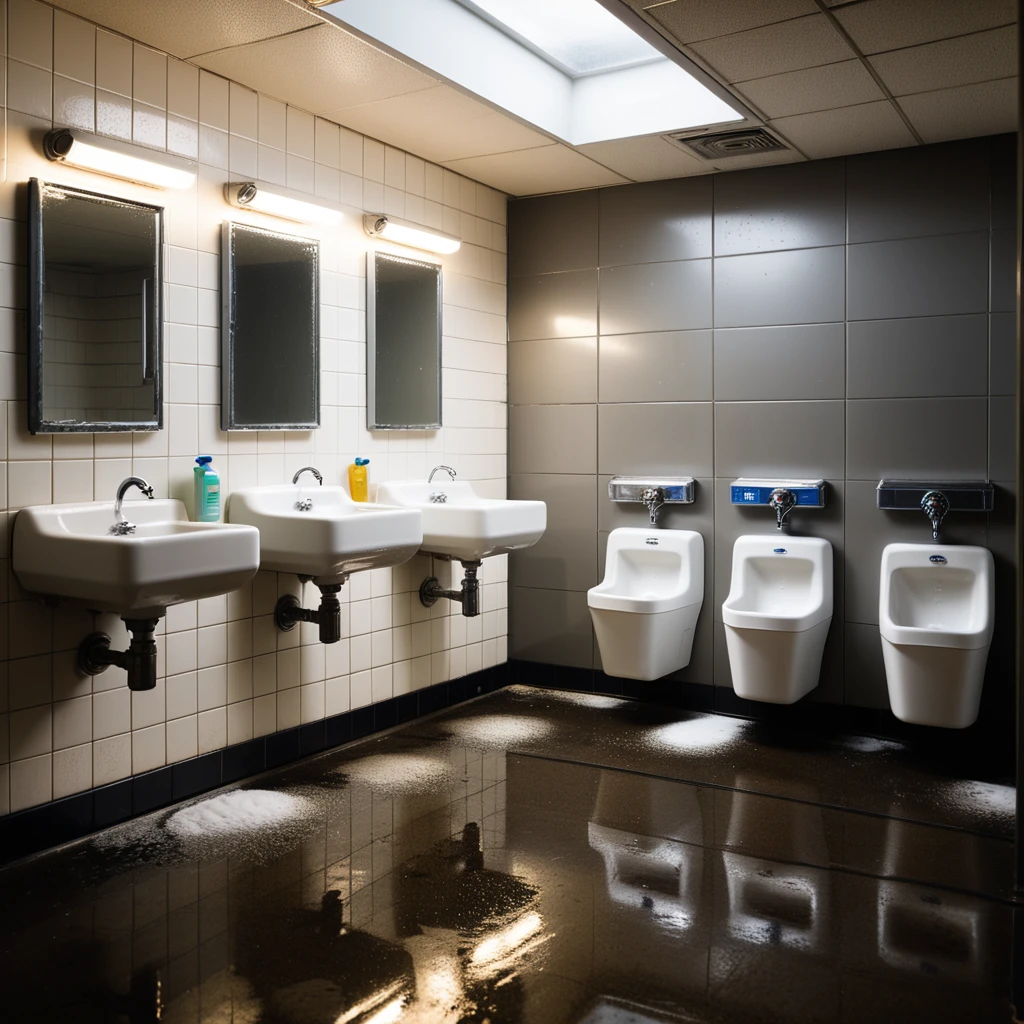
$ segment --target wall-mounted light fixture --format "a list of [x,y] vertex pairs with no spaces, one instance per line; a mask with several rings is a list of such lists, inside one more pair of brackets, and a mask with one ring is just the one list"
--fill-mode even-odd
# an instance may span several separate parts
[[289,220],[330,226],[339,224],[342,220],[341,211],[299,200],[267,188],[254,182],[238,182],[225,185],[225,196],[230,205],[243,209],[251,210]]
[[461,246],[461,239],[423,226],[382,214],[378,215],[368,214],[364,216],[364,229],[368,235],[399,244],[444,255],[451,254],[459,250]]
[[137,155],[138,150],[125,144],[63,128],[47,133],[43,141],[44,154],[48,159],[75,167],[153,187],[167,189],[184,189],[192,186],[196,178],[195,172],[186,165],[147,159]]

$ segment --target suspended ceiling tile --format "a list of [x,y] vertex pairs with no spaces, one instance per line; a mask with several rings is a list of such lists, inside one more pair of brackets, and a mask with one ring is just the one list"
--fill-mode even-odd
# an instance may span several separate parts
[[522,196],[624,183],[629,180],[559,143],[548,146],[507,153],[449,161],[444,165],[452,170],[482,182],[514,196]]
[[926,143],[1017,131],[1017,78],[1013,77],[995,81],[962,86],[901,97],[899,103]]
[[824,111],[803,114],[774,120],[770,124],[813,159],[914,145],[916,140],[890,102],[880,101]]
[[438,86],[437,81],[334,25],[321,23],[318,27],[283,37],[205,55],[196,59],[196,64],[260,91],[317,113],[344,105],[358,105]]
[[647,136],[638,138],[594,143],[578,147],[580,152],[634,181],[645,181],[711,173],[713,169],[711,164],[692,155],[660,136]]
[[805,15],[816,13],[818,9],[813,0],[717,0],[677,0],[659,4],[648,1],[641,3],[630,3],[634,8],[643,10],[679,41],[688,43],[760,27]]
[[810,68],[736,84],[735,88],[769,119],[829,109],[883,99],[885,95],[859,59],[852,59],[815,68]]
[[729,82],[744,81],[850,59],[853,53],[842,37],[822,13],[692,44],[691,49]]
[[868,0],[863,3],[837,8],[834,14],[864,54],[872,54],[1016,23],[1016,0]]
[[1015,76],[1017,68],[1016,26],[1000,28],[873,56],[870,61],[893,94],[899,96]]
[[439,85],[434,88],[366,104],[323,111],[325,116],[344,125],[436,162],[550,145],[551,139],[449,86]]
[[244,44],[319,24],[322,20],[304,5],[282,0],[162,0],[158,2],[126,2],[122,0],[53,0],[55,6],[180,57],[189,57],[215,49]]

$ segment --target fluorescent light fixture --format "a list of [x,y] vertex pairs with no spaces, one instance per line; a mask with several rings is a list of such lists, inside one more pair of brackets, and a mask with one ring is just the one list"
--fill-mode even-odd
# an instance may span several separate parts
[[123,144],[67,129],[57,129],[44,136],[43,149],[48,159],[86,170],[158,188],[169,189],[184,189],[192,186],[196,178],[195,172],[187,168],[140,157]]
[[601,5],[592,0],[458,0],[465,6],[479,13],[493,24],[515,37],[574,77],[614,70],[662,59],[662,54]]
[[364,215],[364,226],[366,233],[372,237],[378,237],[388,241],[444,255],[455,253],[461,246],[461,239],[406,221],[383,215]]
[[331,226],[339,224],[343,219],[340,211],[304,201],[276,192],[254,182],[230,183],[225,186],[225,195],[230,205],[240,208],[254,211],[293,221]]

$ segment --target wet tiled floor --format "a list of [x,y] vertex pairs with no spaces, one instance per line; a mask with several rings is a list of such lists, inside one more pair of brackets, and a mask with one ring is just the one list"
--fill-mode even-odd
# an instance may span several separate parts
[[941,774],[930,755],[867,737],[832,736],[813,742],[732,720],[570,694],[512,688],[372,739],[136,821],[0,872],[0,979],[4,1019],[18,1021],[352,1024],[490,1022],[494,1024],[644,1024],[648,1022],[992,1022],[1009,1020],[1012,790],[991,779],[961,781]]

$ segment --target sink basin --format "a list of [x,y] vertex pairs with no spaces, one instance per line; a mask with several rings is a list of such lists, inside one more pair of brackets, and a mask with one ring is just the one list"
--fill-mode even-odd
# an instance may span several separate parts
[[423,539],[421,551],[462,561],[475,561],[535,544],[544,533],[546,526],[546,504],[541,501],[490,499],[479,496],[470,483],[449,481],[430,483],[422,481],[392,481],[378,485],[378,502],[420,509],[423,519]]
[[13,568],[23,588],[32,592],[82,600],[95,610],[113,611],[132,618],[160,617],[168,605],[219,595],[239,588],[254,576],[259,566],[259,533],[250,527],[189,522],[183,503],[174,499],[124,501],[124,518],[137,526],[135,534],[114,537],[107,532],[114,522],[112,502],[74,503],[27,507],[17,513],[13,538]]
[[[418,511],[407,508],[391,508],[353,501],[341,486],[278,485],[238,490],[229,497],[226,518],[231,522],[258,527],[260,535],[261,564],[263,568],[311,577],[318,586],[341,583],[350,573],[396,565],[406,561],[419,549],[422,540],[421,517]],[[304,499],[312,503],[305,512],[295,506]]]

